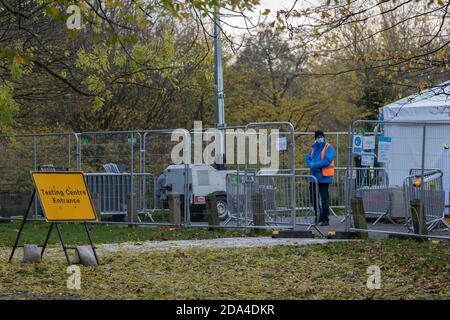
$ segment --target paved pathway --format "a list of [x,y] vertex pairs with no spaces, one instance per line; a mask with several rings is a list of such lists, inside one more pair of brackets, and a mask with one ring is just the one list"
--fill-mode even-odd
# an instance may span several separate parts
[[338,240],[316,239],[293,239],[262,237],[236,237],[234,238],[224,238],[200,240],[189,240],[167,241],[151,241],[139,243],[104,244],[98,245],[99,250],[108,252],[125,251],[133,251],[140,252],[152,250],[187,249],[185,248],[226,248],[249,247],[268,247],[284,245],[297,245],[322,244]]

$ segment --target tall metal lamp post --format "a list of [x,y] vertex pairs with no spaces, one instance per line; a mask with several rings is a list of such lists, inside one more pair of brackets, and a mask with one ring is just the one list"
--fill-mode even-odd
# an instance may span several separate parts
[[215,122],[216,127],[219,131],[221,133],[220,137],[219,142],[216,146],[216,163],[223,164],[224,157],[225,153],[225,134],[224,130],[225,124],[224,99],[223,75],[222,56],[221,30],[220,13],[220,8],[216,6],[214,21],[214,47],[215,55],[214,59],[215,65],[215,82],[216,90],[215,94],[216,114],[216,118]]

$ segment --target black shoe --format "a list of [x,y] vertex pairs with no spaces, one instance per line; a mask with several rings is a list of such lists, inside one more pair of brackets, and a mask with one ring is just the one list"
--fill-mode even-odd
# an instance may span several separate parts
[[319,226],[329,226],[329,221],[322,221],[317,224]]

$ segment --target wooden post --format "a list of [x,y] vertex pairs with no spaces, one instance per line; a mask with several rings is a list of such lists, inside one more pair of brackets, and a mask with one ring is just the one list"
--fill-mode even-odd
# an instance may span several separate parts
[[[358,197],[353,197],[351,200],[351,206],[354,224],[357,229],[367,229],[367,222],[366,220],[364,207],[362,198]],[[368,239],[368,233],[366,232],[357,232],[358,237],[362,239]]]
[[210,226],[216,226],[220,225],[220,221],[219,216],[217,210],[217,205],[216,196],[213,194],[208,194],[206,197],[206,214],[209,227]]
[[[137,222],[137,215],[138,217],[137,210],[137,195],[134,193],[129,193],[131,194],[127,194],[127,214],[128,222],[132,223]],[[134,225],[130,224],[129,227],[133,226]]]
[[421,205],[420,200],[421,199],[412,199],[410,203],[411,210],[411,214],[413,225],[414,233],[419,234],[425,235],[428,234],[426,223],[425,210],[420,210]]
[[12,216],[21,214],[26,208],[26,203],[28,202],[25,197],[26,196],[16,193],[7,192],[0,195],[0,215],[3,217],[0,219],[0,223],[3,222],[7,223],[11,222],[10,216]]
[[1,215],[0,223],[7,223],[11,222],[10,216],[11,216],[8,211],[4,210],[3,209],[0,204],[0,214],[1,212],[0,217]]
[[97,216],[99,220],[100,222],[101,220],[101,203],[100,194],[98,193],[91,193],[91,197]]
[[[251,199],[253,215],[253,220],[254,226],[265,226],[265,218],[263,202],[263,198],[261,194],[260,193],[256,193],[252,195]],[[254,229],[257,230],[262,230],[260,229]]]
[[182,225],[181,224],[181,205],[180,194],[172,192],[168,194],[168,200],[170,212],[169,220],[171,224],[178,226]]

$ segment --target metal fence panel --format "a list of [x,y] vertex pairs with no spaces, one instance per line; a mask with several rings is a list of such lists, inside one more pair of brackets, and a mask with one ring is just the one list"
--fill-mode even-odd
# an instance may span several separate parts
[[404,181],[404,192],[407,216],[408,220],[408,225],[412,230],[411,223],[412,215],[410,203],[415,199],[423,201],[423,205],[427,227],[430,231],[437,227],[440,227],[440,223],[449,226],[445,219],[445,195],[443,187],[443,175],[442,171],[435,169],[424,169],[424,177],[422,181],[422,174],[420,169],[412,169],[409,176],[406,177]]
[[393,222],[389,214],[390,203],[389,190],[389,178],[384,168],[352,168],[345,173],[346,181],[346,190],[350,194],[346,195],[350,198],[355,196],[362,198],[365,211],[367,217],[376,217],[375,224],[384,218]]
[[[0,205],[3,211],[10,215],[23,215],[32,192],[32,185],[29,171],[41,168],[65,170],[76,168],[77,148],[77,138],[75,134],[69,133],[63,133],[59,134],[35,134],[1,135],[0,138]],[[40,213],[37,199],[33,207],[34,214]]]
[[[141,190],[152,190],[154,195],[144,193],[143,198],[149,209],[148,215],[152,221],[160,223],[169,223],[168,200],[167,195],[170,187],[170,192],[175,192],[181,194],[183,221],[184,224],[190,224],[191,219],[190,214],[190,209],[192,205],[192,197],[190,189],[190,183],[192,183],[191,171],[188,164],[181,164],[173,170],[179,170],[182,174],[181,180],[175,177],[166,175],[168,166],[173,165],[172,152],[173,148],[181,142],[172,140],[173,130],[150,130],[143,133],[141,166],[140,170],[142,174],[150,174],[153,178],[153,183],[145,179],[141,181]],[[188,133],[183,137],[186,147],[191,148],[189,134]],[[190,150],[184,150],[188,152],[190,156]]]
[[138,213],[141,214],[151,212],[151,203],[147,200],[153,198],[153,186],[154,182],[153,175],[149,174],[134,174],[134,187],[132,188],[130,173],[86,173],[85,175],[88,187],[92,195],[97,193],[100,200],[100,208],[101,214],[127,214],[127,196],[132,193],[137,194],[137,205]]
[[[447,133],[450,128],[450,122],[435,121],[421,122],[394,121],[388,122],[369,120],[358,120],[349,128],[349,143],[355,135],[373,136],[376,144],[367,152],[372,152],[375,158],[373,167],[358,168],[354,166],[362,167],[363,159],[353,155],[352,145],[348,146],[348,159],[353,159],[353,163],[348,163],[348,171],[350,175],[365,172],[364,177],[352,177],[357,183],[349,178],[346,187],[346,206],[348,210],[347,229],[355,230],[351,222],[351,214],[350,201],[352,197],[360,195],[372,199],[363,201],[365,210],[369,214],[375,211],[380,215],[377,221],[384,217],[392,224],[381,224],[376,228],[369,227],[370,232],[398,234],[408,235],[412,230],[410,226],[411,213],[410,208],[410,201],[415,198],[420,200],[420,211],[425,213],[429,231],[439,232],[439,237],[445,237],[446,232],[442,227],[450,229],[449,225],[445,218],[445,205],[450,199],[445,199],[446,191],[444,187],[443,179],[450,179],[450,172],[444,165],[448,160],[448,154],[446,146],[450,141]],[[379,150],[380,140],[390,141],[390,147]],[[423,181],[420,186],[416,185],[417,180]],[[354,185],[362,182],[362,186],[358,188]],[[438,168],[438,172],[427,168]],[[378,172],[385,172],[381,175],[373,174]],[[387,213],[382,215],[387,207]]]
[[294,185],[296,197],[295,213],[294,216],[291,207],[291,176],[288,174],[283,174],[257,173],[255,170],[252,174],[238,173],[229,173],[227,176],[227,199],[231,217],[230,221],[235,221],[236,226],[252,227],[255,223],[255,208],[263,210],[265,226],[269,228],[290,228],[294,225],[304,225],[311,227],[315,225],[317,221],[317,216],[319,208],[314,209],[314,203],[318,206],[320,205],[317,180],[313,176],[307,175],[295,175],[295,185]]
[[[295,222],[291,205],[293,200],[291,198],[292,192],[291,175],[273,174],[268,175],[264,174],[262,175],[256,175],[255,188],[249,188],[252,192],[252,194],[248,194],[248,198],[254,203],[255,194],[258,193],[262,202],[262,207],[264,211],[266,223],[269,225],[281,226],[285,225],[292,226]],[[254,216],[254,205],[248,207],[247,217],[252,220]]]
[[[345,184],[347,168],[341,167],[335,167],[335,174],[332,182],[329,186],[329,198],[330,210],[332,214],[336,216],[345,214],[345,208],[346,202],[345,198],[346,194]],[[295,168],[296,175],[310,175],[310,168]]]
[[135,173],[139,172],[140,154],[140,146],[142,133],[138,132],[87,132],[78,134],[79,140],[79,147],[80,157],[79,155],[80,168],[85,172],[106,172],[109,164],[115,164],[121,172]]

